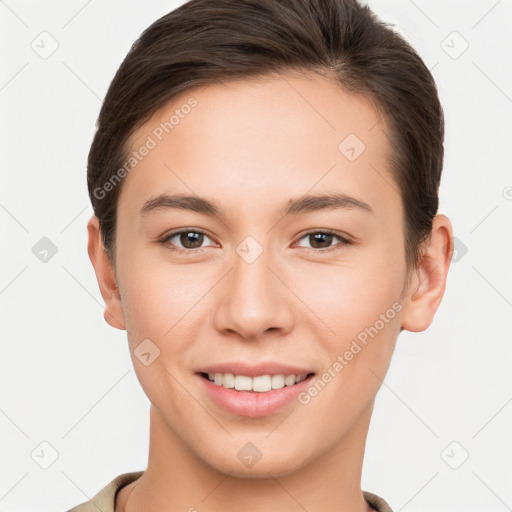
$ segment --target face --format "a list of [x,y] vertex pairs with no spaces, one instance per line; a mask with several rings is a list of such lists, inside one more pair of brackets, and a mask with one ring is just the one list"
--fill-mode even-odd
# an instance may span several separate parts
[[[404,246],[402,202],[388,165],[389,149],[382,117],[366,99],[349,94],[327,78],[278,76],[255,82],[235,81],[187,91],[156,113],[131,139],[132,152],[145,145],[150,148],[126,177],[119,200],[116,242],[116,276],[122,307],[122,322],[126,328],[136,374],[163,428],[211,468],[237,475],[284,475],[337,448],[362,425],[387,370],[401,323],[401,301],[407,274]],[[210,382],[204,375],[221,374],[223,384],[243,389],[229,389]],[[262,458],[252,467],[241,463],[243,457],[260,453]],[[267,392],[244,390],[244,386],[266,389],[272,385],[277,389]],[[186,202],[164,196],[193,196]],[[175,113],[172,128],[165,124]],[[338,200],[318,199],[328,195]]]

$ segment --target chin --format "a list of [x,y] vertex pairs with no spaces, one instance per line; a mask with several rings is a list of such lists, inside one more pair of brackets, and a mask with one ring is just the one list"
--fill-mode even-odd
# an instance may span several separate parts
[[297,459],[297,452],[290,453],[288,458],[283,452],[275,452],[271,455],[262,454],[260,459],[254,462],[252,466],[244,464],[237,456],[226,458],[226,452],[219,453],[219,459],[213,460],[211,458],[212,453],[210,450],[208,459],[203,459],[203,461],[215,470],[231,477],[249,479],[268,479],[269,475],[275,478],[281,478],[292,474],[302,467],[302,461]]

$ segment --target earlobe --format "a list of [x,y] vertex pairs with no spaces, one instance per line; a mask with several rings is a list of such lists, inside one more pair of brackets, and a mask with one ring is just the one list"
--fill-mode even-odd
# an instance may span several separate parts
[[433,219],[431,236],[423,249],[419,264],[414,270],[410,280],[409,288],[403,302],[404,306],[402,318],[402,328],[412,332],[418,332],[426,330],[430,325],[439,306],[445,291],[448,270],[453,252],[453,235],[451,223],[445,215],[439,214]]
[[87,225],[88,235],[88,254],[94,269],[102,297],[105,302],[104,317],[106,322],[113,327],[122,330],[126,329],[125,319],[115,273],[114,268],[105,250],[101,236],[98,217],[92,216]]

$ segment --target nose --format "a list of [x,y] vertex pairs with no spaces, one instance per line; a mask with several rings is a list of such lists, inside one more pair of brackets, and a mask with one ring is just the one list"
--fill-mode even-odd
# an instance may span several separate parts
[[217,330],[221,333],[235,335],[244,340],[251,341],[259,340],[267,336],[267,332],[274,332],[273,336],[278,336],[289,332],[292,328],[294,319],[292,299],[293,295],[285,285],[286,279],[276,259],[271,257],[270,251],[264,251],[253,261],[235,253],[232,261],[233,267],[220,284],[214,317],[214,323]]

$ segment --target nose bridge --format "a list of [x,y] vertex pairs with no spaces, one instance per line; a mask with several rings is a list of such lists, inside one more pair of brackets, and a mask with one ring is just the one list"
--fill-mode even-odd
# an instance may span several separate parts
[[260,241],[248,235],[235,249],[232,260],[232,271],[227,275],[227,280],[222,289],[222,297],[218,304],[216,315],[217,328],[221,330],[230,330],[238,332],[244,338],[258,338],[267,330],[271,328],[288,329],[292,316],[283,299],[283,285],[270,269],[278,266],[268,242]]

